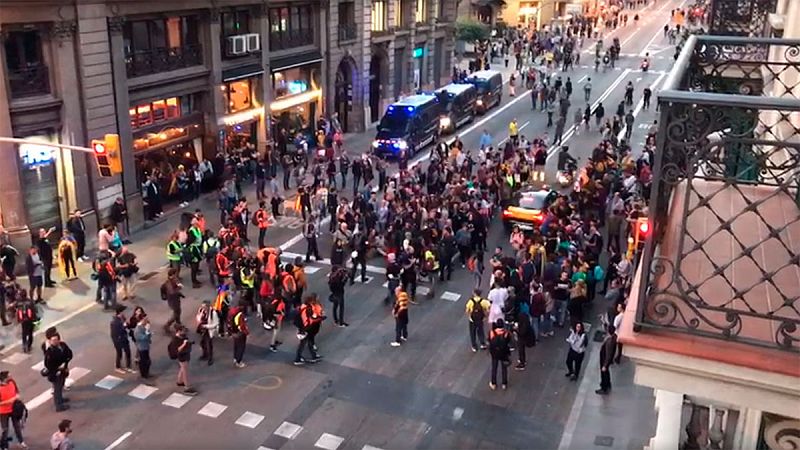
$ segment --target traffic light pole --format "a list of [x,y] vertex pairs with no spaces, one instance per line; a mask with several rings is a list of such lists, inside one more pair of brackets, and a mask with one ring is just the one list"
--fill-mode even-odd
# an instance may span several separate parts
[[92,148],[75,146],[55,143],[46,143],[39,141],[18,138],[0,137],[0,142],[19,144],[34,144],[32,145],[51,147],[58,148],[75,151],[79,151],[94,154],[94,150]]

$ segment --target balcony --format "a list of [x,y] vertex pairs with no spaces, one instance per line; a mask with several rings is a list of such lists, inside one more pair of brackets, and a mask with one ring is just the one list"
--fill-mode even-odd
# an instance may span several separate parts
[[354,23],[345,23],[339,25],[338,34],[339,42],[351,41],[355,41],[357,37],[357,25]]
[[686,333],[791,352],[800,352],[800,172],[800,71],[800,40],[711,36],[690,37],[658,97],[661,113],[648,217],[654,229],[641,258],[642,276],[636,301],[635,330],[659,330]]
[[40,95],[51,93],[49,78],[49,68],[43,64],[34,64],[23,68],[15,69],[9,69],[8,73],[9,85],[11,97],[15,99]]
[[709,34],[716,35],[753,37],[760,37],[765,35],[769,13],[775,13],[777,0],[750,0],[746,1],[736,0],[712,0],[710,9]]
[[200,65],[203,63],[202,52],[202,47],[199,45],[186,45],[186,46],[167,48],[158,48],[144,52],[139,52],[128,55],[126,59],[127,73],[128,78],[133,78],[141,76],[164,72]]
[[270,49],[274,51],[279,50],[284,50],[314,44],[314,34],[312,30],[303,31],[301,30],[296,30],[277,33],[271,33],[270,38]]

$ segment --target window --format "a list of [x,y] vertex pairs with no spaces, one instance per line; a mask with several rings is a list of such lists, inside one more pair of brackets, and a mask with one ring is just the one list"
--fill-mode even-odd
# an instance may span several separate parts
[[224,37],[243,34],[248,34],[250,29],[250,12],[245,9],[221,13],[222,32]]
[[253,91],[250,79],[244,79],[231,82],[222,86],[226,100],[226,106],[225,110],[226,114],[230,114],[246,110],[252,108],[252,95]]
[[427,18],[426,4],[425,0],[415,0],[415,23],[421,23],[426,22]]
[[198,22],[196,16],[177,16],[164,19],[154,20],[143,20],[126,22],[123,33],[123,37],[125,45],[126,56],[144,53],[150,53],[157,49],[176,48],[198,44]]
[[[193,102],[191,96],[187,96],[167,98],[136,106],[129,109],[129,113],[131,122],[131,128],[137,129],[180,117],[192,112]],[[188,109],[182,110],[181,105],[185,105]]]
[[350,25],[355,23],[355,2],[339,2],[339,25]]
[[444,19],[441,15],[443,10],[442,7],[442,1],[444,0],[432,0],[433,2],[433,9],[434,7],[433,16],[434,19],[439,18],[441,22],[445,20]]
[[405,17],[405,9],[407,0],[394,0],[394,7],[395,11],[394,18],[394,26],[398,28],[402,27],[406,23],[407,19]]
[[273,8],[269,10],[270,30],[270,49],[275,50],[285,49],[314,43],[315,30],[314,11],[312,5],[300,5],[291,7]]
[[387,25],[387,16],[386,3],[382,0],[372,2],[371,21],[371,30],[374,32],[382,32],[386,31]]
[[32,30],[28,31],[10,31],[5,42],[6,62],[7,66],[10,71],[17,71],[43,64],[42,55],[41,39],[38,30]]

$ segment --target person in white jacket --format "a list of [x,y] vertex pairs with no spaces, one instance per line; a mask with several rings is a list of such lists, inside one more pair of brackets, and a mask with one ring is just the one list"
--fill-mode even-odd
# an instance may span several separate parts
[[199,360],[206,360],[209,366],[213,364],[213,338],[216,332],[219,328],[219,317],[217,312],[211,306],[210,301],[204,300],[199,308],[196,316],[197,330],[201,337],[200,342],[202,354]]

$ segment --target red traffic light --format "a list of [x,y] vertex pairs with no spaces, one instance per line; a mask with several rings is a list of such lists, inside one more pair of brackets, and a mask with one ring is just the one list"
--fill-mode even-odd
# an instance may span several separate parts
[[95,154],[105,154],[106,152],[106,147],[104,142],[99,140],[96,140],[92,141],[92,149],[94,150]]
[[639,224],[639,233],[643,235],[648,233],[649,231],[649,223],[646,221],[641,221]]

